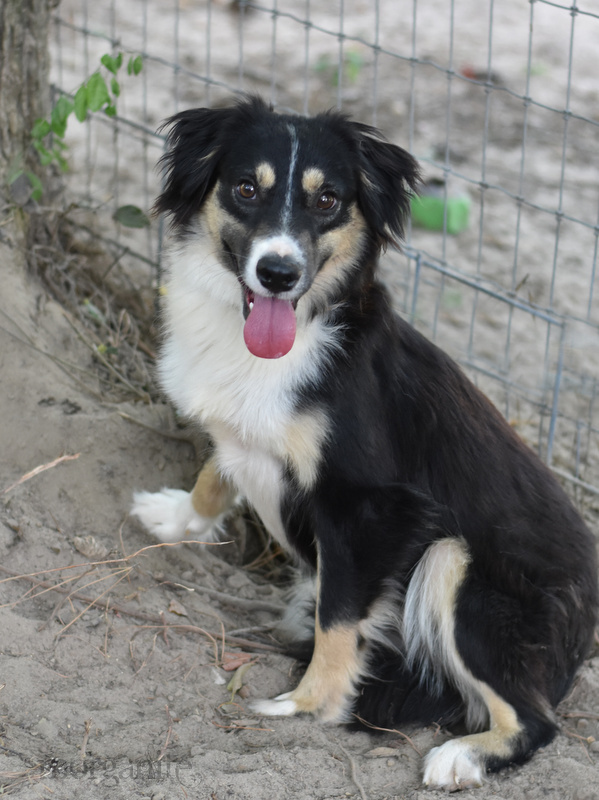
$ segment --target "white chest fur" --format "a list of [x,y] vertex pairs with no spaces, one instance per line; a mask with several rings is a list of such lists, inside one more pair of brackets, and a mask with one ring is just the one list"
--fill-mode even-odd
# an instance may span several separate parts
[[316,476],[322,443],[326,437],[326,417],[320,409],[298,414],[295,406],[298,389],[309,382],[318,380],[336,341],[336,331],[317,318],[310,321],[303,320],[299,308],[297,337],[291,352],[281,359],[271,360],[257,358],[247,350],[243,338],[242,292],[236,277],[206,252],[202,239],[194,237],[178,247],[172,256],[172,266],[167,286],[166,312],[168,333],[160,364],[160,374],[164,388],[181,412],[197,420],[208,430],[215,442],[217,462],[221,471],[252,504],[271,533],[285,545],[285,538],[280,512],[283,473],[286,465],[295,470],[300,483],[309,486]]

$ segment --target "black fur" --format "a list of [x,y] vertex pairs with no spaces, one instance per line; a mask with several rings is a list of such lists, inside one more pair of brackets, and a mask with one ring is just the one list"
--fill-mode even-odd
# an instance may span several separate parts
[[[452,360],[394,313],[387,292],[375,277],[380,248],[399,240],[419,171],[411,155],[382,139],[376,130],[332,112],[310,119],[292,118],[302,141],[304,162],[327,166],[345,205],[338,216],[311,216],[298,205],[293,232],[307,230],[313,241],[347,221],[348,207],[355,202],[367,226],[358,269],[347,270],[341,283],[330,288],[326,308],[314,307],[328,326],[337,328],[337,346],[319,377],[301,384],[292,400],[297,413],[325,412],[329,427],[315,485],[306,490],[290,468],[285,472],[281,514],[289,541],[303,559],[315,567],[318,556],[320,581],[319,620],[323,630],[366,619],[383,593],[395,603],[398,619],[414,569],[431,543],[450,537],[465,543],[470,560],[453,609],[457,650],[468,671],[514,708],[523,731],[508,757],[490,757],[484,765],[491,770],[524,759],[555,735],[551,711],[566,693],[590,646],[597,614],[597,566],[594,540],[554,477]],[[271,224],[277,203],[245,207],[228,188],[255,151],[278,154],[289,117],[276,115],[255,97],[229,109],[185,111],[170,120],[169,151],[164,159],[165,186],[155,208],[171,215],[176,231],[186,234],[213,188],[221,181],[221,205],[246,233],[247,240]],[[389,626],[382,641],[368,643],[370,673],[358,690],[352,711],[375,726],[390,727],[407,721],[451,723],[463,717],[463,702],[449,675],[432,687],[406,662],[400,628]],[[241,274],[244,242],[227,248],[223,233],[222,258]],[[442,677],[444,664],[435,665]]]

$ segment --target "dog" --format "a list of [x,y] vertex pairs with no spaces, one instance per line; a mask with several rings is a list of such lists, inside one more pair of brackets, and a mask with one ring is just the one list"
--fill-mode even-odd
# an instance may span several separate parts
[[163,542],[212,535],[238,494],[246,498],[275,540],[312,570],[313,602],[308,588],[298,600],[304,610],[313,603],[311,624],[296,618],[297,637],[313,636],[312,658],[298,686],[282,696],[254,703],[254,711],[267,716],[309,712],[326,721],[362,720],[378,728],[410,723],[464,726],[470,732],[432,749],[424,760],[424,785],[450,791],[482,785],[486,772],[523,762],[556,735],[555,708],[569,688],[592,643],[598,602],[595,540],[550,472],[449,357],[393,312],[389,295],[376,276],[380,251],[399,242],[419,176],[416,159],[372,128],[330,111],[310,118],[276,113],[257,97],[246,97],[231,108],[186,110],[169,120],[168,148],[163,159],[164,184],[155,209],[170,216],[173,231],[168,270],[164,343],[159,363],[160,382],[181,413],[202,424],[214,448],[191,493],[171,489],[135,495],[133,513]]

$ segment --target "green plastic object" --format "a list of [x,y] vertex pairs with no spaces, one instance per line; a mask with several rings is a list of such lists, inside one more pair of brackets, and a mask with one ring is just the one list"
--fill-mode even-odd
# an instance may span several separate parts
[[448,192],[446,198],[443,184],[435,182],[424,186],[419,196],[413,196],[411,203],[411,216],[414,224],[427,229],[440,231],[444,230],[445,204],[446,206],[446,226],[447,232],[455,235],[468,228],[471,202],[467,195],[453,195]]

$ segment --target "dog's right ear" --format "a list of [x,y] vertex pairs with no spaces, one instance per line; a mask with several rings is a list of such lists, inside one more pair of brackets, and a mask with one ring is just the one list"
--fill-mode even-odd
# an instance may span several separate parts
[[180,230],[184,229],[199,211],[208,193],[215,183],[217,167],[226,135],[235,116],[238,112],[236,107],[217,109],[200,108],[183,111],[169,119],[162,128],[170,128],[167,138],[167,151],[160,161],[164,182],[162,191],[154,206],[154,213],[167,213],[171,215],[174,226]]

